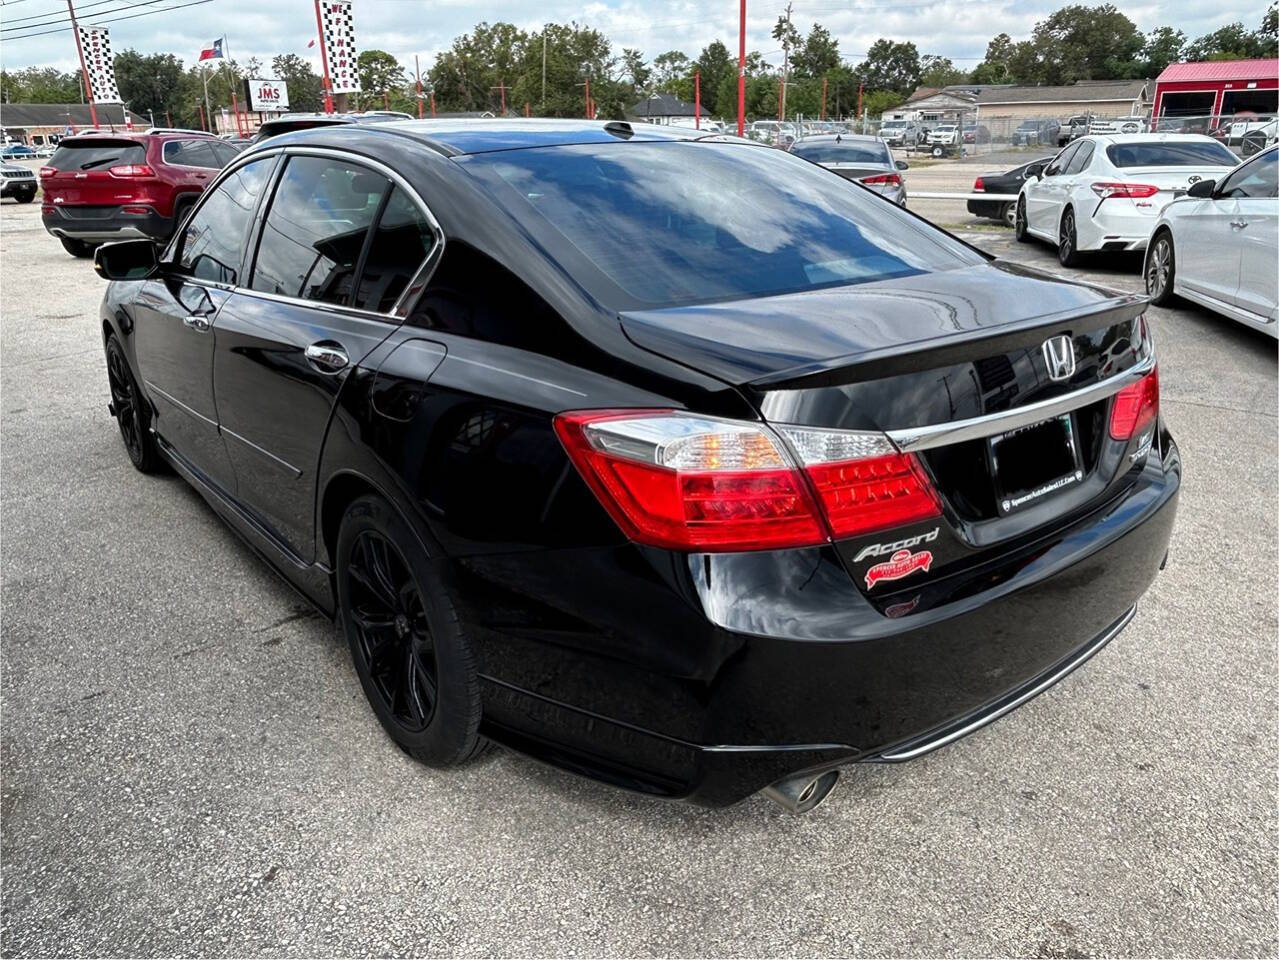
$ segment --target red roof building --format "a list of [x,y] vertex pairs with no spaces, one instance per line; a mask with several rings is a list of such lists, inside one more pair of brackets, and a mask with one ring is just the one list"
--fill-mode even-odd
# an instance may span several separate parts
[[1194,116],[1220,118],[1246,112],[1262,115],[1272,115],[1279,112],[1279,58],[1230,61],[1213,61],[1169,64],[1156,80],[1153,111],[1156,117],[1187,117]]

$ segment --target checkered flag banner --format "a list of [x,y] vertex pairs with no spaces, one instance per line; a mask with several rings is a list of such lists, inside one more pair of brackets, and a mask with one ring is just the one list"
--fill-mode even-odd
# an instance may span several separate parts
[[77,26],[82,54],[90,86],[90,99],[97,103],[122,103],[122,99],[118,91],[114,71],[114,56],[112,52],[108,28],[96,26]]
[[357,65],[357,53],[354,40],[353,7],[351,0],[318,0],[321,12],[322,40],[329,73],[332,93],[336,94],[361,91]]

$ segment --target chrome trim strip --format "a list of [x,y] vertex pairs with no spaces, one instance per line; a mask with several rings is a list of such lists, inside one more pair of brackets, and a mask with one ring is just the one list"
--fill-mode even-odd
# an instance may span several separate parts
[[192,416],[216,428],[219,425],[214,421],[178,400],[148,380],[143,380],[147,387],[148,391],[153,391],[170,402],[180,409]]
[[1135,603],[1118,621],[1091,642],[1083,651],[1061,667],[1012,700],[989,713],[982,715],[968,723],[941,736],[898,751],[889,751],[879,754],[875,759],[891,762],[910,760],[953,742],[991,723],[1015,709],[1052,686],[1086,662],[1128,625],[1135,615],[1136,609]]
[[1030,404],[1010,410],[969,419],[927,426],[885,431],[893,443],[904,452],[924,450],[974,439],[980,439],[1052,418],[1113,394],[1139,380],[1155,369],[1154,354],[1149,355],[1126,370],[1108,379],[1062,396]]
[[475,360],[448,353],[444,359],[476,366],[495,372],[518,378],[547,387],[582,397],[587,397],[587,394],[561,385]]
[[233,431],[223,425],[219,425],[219,430],[223,433],[245,445],[261,455],[275,462],[294,474],[294,479],[301,477],[302,471],[264,448]]

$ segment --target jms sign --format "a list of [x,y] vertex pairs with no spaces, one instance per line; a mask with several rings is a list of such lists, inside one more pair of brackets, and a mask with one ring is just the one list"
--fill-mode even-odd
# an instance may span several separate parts
[[245,95],[249,110],[257,112],[278,112],[287,111],[289,106],[287,87],[285,82],[272,79],[250,79],[244,79]]

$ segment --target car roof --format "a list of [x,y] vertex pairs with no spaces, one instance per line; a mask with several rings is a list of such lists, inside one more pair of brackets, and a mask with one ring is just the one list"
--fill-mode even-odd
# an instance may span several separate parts
[[1196,142],[1220,144],[1220,141],[1208,136],[1199,134],[1169,133],[1138,133],[1134,134],[1094,134],[1081,139],[1088,139],[1107,144],[1178,142]]
[[883,143],[882,138],[872,135],[846,133],[844,134],[824,134],[808,136],[796,141],[795,146],[800,146],[804,144],[816,141],[825,142],[866,142]]
[[[639,122],[550,119],[469,119],[391,120],[358,125],[362,132],[383,132],[412,138],[446,155],[461,155],[527,148],[632,141],[677,141],[738,139],[713,132]],[[288,134],[292,143],[304,142],[308,135],[323,136],[325,124],[311,129]]]

